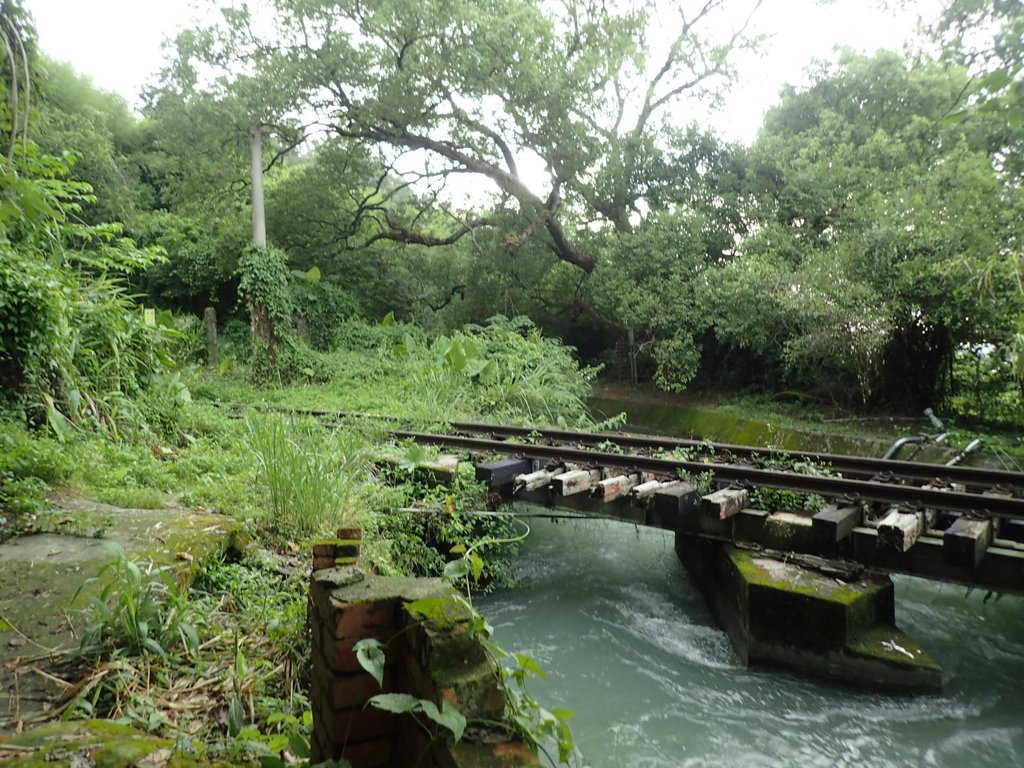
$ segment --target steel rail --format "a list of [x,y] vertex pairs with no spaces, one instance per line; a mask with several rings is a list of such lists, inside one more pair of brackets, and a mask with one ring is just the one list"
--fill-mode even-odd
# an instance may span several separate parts
[[631,454],[620,454],[569,447],[533,444],[459,436],[399,431],[393,431],[393,436],[419,443],[507,456],[572,463],[584,466],[618,467],[625,470],[644,471],[677,478],[680,470],[693,474],[711,472],[715,479],[749,487],[768,487],[821,495],[832,498],[865,501],[983,515],[1024,521],[1024,499],[1006,496],[959,492],[888,483],[878,481],[816,476],[727,464],[661,458]]
[[[591,445],[610,442],[636,450],[651,450],[694,449],[746,459],[774,461],[806,461],[824,465],[833,471],[866,479],[889,477],[939,485],[958,483],[974,488],[1024,491],[1024,474],[1003,470],[905,461],[838,454],[774,449],[680,438],[598,433],[561,429],[500,425],[472,422],[438,422],[462,433],[489,435],[493,438],[530,437]],[[254,407],[261,410],[282,411],[321,418],[363,418],[400,421],[396,416],[275,406],[249,406],[237,404],[226,404],[235,408]]]
[[892,460],[837,454],[783,450],[694,440],[681,438],[594,433],[555,429],[535,429],[526,427],[490,425],[475,423],[449,422],[451,427],[460,431],[504,437],[538,436],[545,439],[570,441],[596,445],[607,442],[626,447],[645,450],[698,449],[714,454],[728,454],[739,458],[814,462],[845,474],[856,474],[868,478],[880,475],[888,475],[928,482],[957,482],[972,486],[991,488],[999,487],[1024,489],[1024,474],[1001,470]]

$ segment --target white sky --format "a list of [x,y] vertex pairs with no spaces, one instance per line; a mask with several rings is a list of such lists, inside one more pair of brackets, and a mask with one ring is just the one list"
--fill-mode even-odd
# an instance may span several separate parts
[[[880,48],[899,49],[914,32],[919,9],[928,18],[935,12],[939,0],[908,0],[909,10],[896,13],[877,10],[871,0],[836,0],[823,6],[811,0],[766,0],[755,21],[756,31],[772,35],[759,54],[742,62],[740,83],[731,92],[720,115],[709,115],[706,121],[728,139],[749,142],[754,138],[765,110],[774,103],[780,87],[786,83],[801,84],[804,67],[814,58],[832,58],[835,46],[847,46],[870,53]],[[143,85],[160,68],[163,56],[161,43],[197,16],[196,0],[27,0],[26,4],[36,20],[41,48],[50,56],[70,62],[78,72],[88,75],[99,87],[122,94],[132,106],[137,106]]]

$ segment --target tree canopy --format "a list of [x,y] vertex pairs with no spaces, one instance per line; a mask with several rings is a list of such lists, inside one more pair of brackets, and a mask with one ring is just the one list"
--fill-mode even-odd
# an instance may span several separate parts
[[[670,107],[678,106],[684,96],[709,96],[729,77],[730,55],[750,42],[744,35],[746,16],[723,28],[724,0],[668,3],[653,1],[617,6],[583,0],[553,4],[526,0],[391,1],[369,5],[359,2],[272,2],[223,10],[223,24],[178,38],[179,59],[167,71],[163,98],[214,99],[220,105],[241,102],[251,119],[272,122],[303,108],[315,118],[315,128],[375,150],[379,161],[391,174],[432,190],[466,174],[484,178],[495,195],[492,215],[463,220],[438,240],[448,242],[476,228],[493,226],[504,211],[518,219],[520,240],[543,231],[556,257],[589,273],[595,266],[595,254],[579,247],[575,227],[601,220],[626,230],[646,191],[649,167],[661,150],[657,137]],[[382,236],[399,242],[423,243],[414,219],[378,201],[366,209]],[[667,39],[653,35],[668,19],[676,32]],[[216,66],[217,78],[206,84],[198,73]],[[426,154],[423,164],[409,166],[409,154]],[[528,176],[521,164],[544,165]]]
[[70,172],[92,187],[79,215],[89,225],[119,219],[140,245],[163,247],[169,257],[131,280],[163,305],[196,313],[210,302],[229,314],[239,311],[240,260],[249,238],[249,136],[263,136],[268,238],[287,261],[291,312],[308,324],[311,344],[330,346],[333,325],[352,314],[413,320],[443,332],[496,315],[529,315],[541,328],[574,344],[583,358],[672,391],[697,386],[799,390],[858,407],[917,407],[953,403],[982,370],[1007,391],[1020,392],[1010,373],[1022,369],[1021,163],[1019,4],[952,0],[930,28],[942,54],[845,52],[810,69],[807,86],[785,88],[751,146],[730,145],[692,119],[728,87],[736,52],[756,45],[746,24],[761,3],[496,0],[441,3],[267,0],[222,8],[216,24],[186,31],[174,39],[165,71],[148,89],[142,120],[62,64],[39,58],[33,136],[44,151],[78,160]]

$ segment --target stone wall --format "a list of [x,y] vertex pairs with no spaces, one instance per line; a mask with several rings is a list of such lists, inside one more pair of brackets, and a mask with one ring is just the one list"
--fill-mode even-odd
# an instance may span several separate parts
[[[505,699],[499,674],[473,630],[471,611],[453,599],[454,591],[442,580],[370,576],[352,566],[315,571],[311,582],[309,607],[312,636],[312,662],[313,762],[346,758],[355,768],[501,766],[507,768],[539,764],[534,753],[495,724],[504,717]],[[370,698],[380,693],[407,693],[441,707],[443,701],[455,706],[470,723],[463,740],[453,745],[451,735],[423,716],[418,723],[410,714],[391,714],[367,704]],[[363,638],[376,638],[383,645],[385,656],[383,687],[361,667],[353,647]]]

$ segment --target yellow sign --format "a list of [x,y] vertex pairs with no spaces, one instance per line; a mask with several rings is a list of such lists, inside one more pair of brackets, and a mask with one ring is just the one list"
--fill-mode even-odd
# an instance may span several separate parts
[[156,326],[156,322],[155,309],[149,308],[144,308],[144,321],[146,325],[154,327]]

